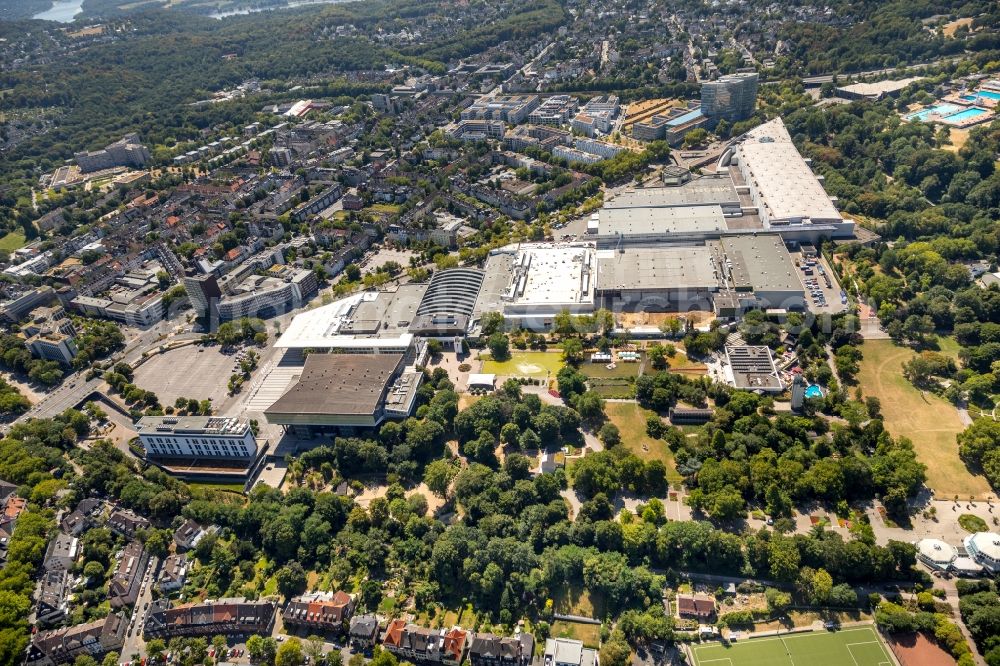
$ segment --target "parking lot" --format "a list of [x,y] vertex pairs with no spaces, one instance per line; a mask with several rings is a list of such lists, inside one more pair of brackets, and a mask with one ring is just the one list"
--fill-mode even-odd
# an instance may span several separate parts
[[238,368],[239,362],[237,354],[225,354],[219,346],[188,345],[155,356],[135,369],[135,382],[138,387],[155,392],[163,405],[173,405],[177,397],[196,398],[200,400],[211,399],[216,406],[221,405],[227,396],[227,385],[230,375]]
[[846,311],[847,307],[846,298],[842,297],[841,287],[824,257],[805,258],[801,251],[795,251],[790,253],[796,269],[796,273],[804,288],[807,306],[810,311],[819,314],[834,314]]
[[375,252],[366,253],[365,258],[361,261],[360,266],[364,274],[376,271],[389,261],[393,261],[397,263],[402,267],[404,271],[409,267],[409,259],[416,254],[410,250],[391,248],[382,246]]

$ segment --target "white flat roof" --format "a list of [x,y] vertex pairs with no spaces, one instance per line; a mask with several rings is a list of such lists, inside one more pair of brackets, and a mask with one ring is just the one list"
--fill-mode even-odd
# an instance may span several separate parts
[[742,168],[749,174],[748,185],[752,185],[759,193],[763,204],[769,210],[771,220],[793,220],[808,219],[814,222],[836,222],[843,219],[814,173],[795,147],[782,120],[778,117],[748,132],[736,149],[736,155]]
[[587,247],[544,245],[522,246],[515,262],[515,277],[523,269],[523,276],[514,278],[519,282],[523,280],[523,285],[516,285],[515,297],[509,300],[520,305],[573,304],[592,301],[594,269],[594,249]]
[[413,337],[411,333],[405,333],[392,337],[369,337],[340,334],[341,327],[350,322],[349,315],[353,308],[364,301],[375,301],[379,296],[379,292],[363,292],[297,315],[285,331],[275,343],[275,348],[391,348],[408,347]]
[[875,96],[884,93],[890,93],[904,88],[908,85],[914,82],[922,79],[922,77],[909,77],[898,80],[889,80],[878,82],[860,82],[838,87],[839,90],[843,90],[862,95],[866,95]]

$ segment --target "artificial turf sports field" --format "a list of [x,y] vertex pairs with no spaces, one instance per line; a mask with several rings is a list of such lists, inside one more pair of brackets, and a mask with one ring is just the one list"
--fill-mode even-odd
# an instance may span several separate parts
[[834,632],[822,631],[743,640],[725,645],[714,643],[692,647],[695,666],[894,666],[886,648],[872,627],[863,626],[839,630]]

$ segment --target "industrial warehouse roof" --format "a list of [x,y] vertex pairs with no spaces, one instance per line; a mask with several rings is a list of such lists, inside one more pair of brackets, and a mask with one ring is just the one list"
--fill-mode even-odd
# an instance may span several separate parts
[[649,208],[606,208],[600,210],[599,232],[600,236],[609,236],[620,235],[627,236],[717,232],[725,231],[727,227],[724,214],[720,205],[686,206]]
[[622,252],[613,250],[599,251],[597,287],[599,291],[626,290],[682,289],[716,289],[719,285],[711,248],[707,246],[628,247]]
[[818,179],[795,147],[782,120],[778,117],[752,130],[743,136],[736,148],[736,155],[742,168],[749,172],[748,183],[759,192],[762,205],[768,208],[770,221],[798,221],[808,219],[815,223],[839,222],[842,218]]
[[803,289],[788,252],[779,234],[766,234],[725,236],[720,240],[727,258],[731,261],[733,285],[736,289],[745,288],[760,292],[787,291],[801,293]]
[[643,188],[627,191],[605,203],[604,207],[609,209],[650,207],[651,208],[708,205],[713,204],[740,206],[740,200],[734,184],[728,174],[711,174],[695,178],[678,186]]
[[921,80],[922,77],[910,77],[898,80],[888,80],[877,82],[860,82],[847,85],[837,88],[838,91],[844,91],[857,95],[877,99],[884,95],[890,94],[901,90],[912,83]]
[[295,385],[265,411],[269,414],[327,414],[370,415],[377,411],[384,392],[402,362],[403,354],[312,354],[307,357],[301,377]]
[[423,316],[431,316],[443,313],[470,316],[472,313],[484,279],[485,274],[482,270],[470,268],[457,268],[435,272],[418,306],[417,314]]
[[406,348],[412,339],[412,335],[407,332],[409,324],[416,315],[416,310],[427,288],[426,284],[401,285],[394,291],[360,293],[297,315],[275,344],[276,348],[313,348],[317,349],[340,348]]

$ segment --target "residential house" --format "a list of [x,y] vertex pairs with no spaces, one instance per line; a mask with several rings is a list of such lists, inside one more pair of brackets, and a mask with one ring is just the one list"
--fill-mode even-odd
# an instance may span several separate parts
[[108,519],[107,526],[115,533],[130,539],[134,538],[138,529],[148,529],[151,523],[145,518],[137,515],[127,510],[116,509]]
[[584,647],[582,641],[566,638],[548,638],[545,645],[544,662],[545,666],[597,666],[597,654],[595,650]]
[[35,621],[43,626],[55,625],[65,619],[69,608],[69,596],[71,589],[71,580],[69,572],[79,556],[80,551],[79,540],[71,535],[59,532],[48,544],[43,561],[43,572],[36,585],[35,598]]
[[37,633],[33,636],[26,652],[24,663],[28,666],[53,666],[57,664],[73,662],[77,656],[86,654],[100,661],[101,655],[122,649],[128,624],[122,616],[112,612],[106,617],[89,623]]
[[350,595],[342,591],[335,592],[313,592],[295,597],[288,602],[282,614],[283,623],[287,626],[296,626],[323,631],[336,632],[342,632],[344,628],[344,623],[350,619],[355,607],[355,599]]
[[86,516],[78,511],[75,510],[64,516],[60,522],[60,527],[63,532],[72,536],[78,536],[88,528],[88,521]]
[[45,571],[62,570],[69,570],[77,560],[80,554],[79,539],[71,535],[60,532],[49,542],[43,561],[43,567]]
[[105,504],[103,500],[96,498],[85,498],[78,503],[74,511],[64,516],[60,523],[60,527],[62,531],[72,536],[78,536],[88,528],[94,526],[96,518],[104,508]]
[[449,666],[458,666],[463,662],[468,646],[470,633],[458,627],[455,627],[443,633],[441,651],[441,662]]
[[349,640],[351,645],[356,649],[365,650],[373,648],[377,642],[379,623],[378,618],[374,615],[359,615],[351,618],[349,632]]
[[148,561],[148,554],[142,544],[137,541],[132,541],[126,547],[119,561],[117,569],[109,584],[108,597],[112,608],[119,608],[134,605],[138,597],[142,579],[145,573]]
[[172,591],[179,590],[185,584],[188,567],[188,557],[184,554],[172,554],[165,559],[160,570],[158,580],[158,585],[162,593],[166,594]]
[[448,631],[430,629],[407,623],[398,618],[390,623],[383,641],[383,647],[400,658],[419,662],[442,663],[451,666],[457,666],[462,662],[466,648],[467,632],[459,628],[454,628]]
[[55,569],[43,573],[37,585],[36,590],[35,622],[42,626],[49,626],[59,623],[66,617],[68,611],[69,573],[64,569]]
[[190,550],[196,547],[205,536],[212,534],[218,531],[218,527],[212,526],[205,528],[194,521],[190,519],[186,521],[174,532],[173,539],[176,545],[179,550]]
[[501,637],[491,634],[483,633],[474,635],[469,648],[468,657],[472,666],[530,666],[532,661],[534,646],[534,636],[528,633],[522,633],[514,637]]
[[10,539],[13,534],[18,517],[23,512],[26,507],[26,500],[11,493],[7,498],[5,503],[3,512],[0,516],[0,550],[6,551]]
[[210,600],[200,603],[171,607],[169,600],[162,598],[151,602],[142,631],[147,640],[154,637],[169,638],[176,636],[213,636],[217,634],[246,633],[270,634],[273,627],[276,603],[268,601],[251,601],[241,598]]
[[715,602],[714,598],[706,596],[688,595],[678,595],[676,599],[678,616],[686,618],[703,619],[709,619],[715,614],[716,610]]

